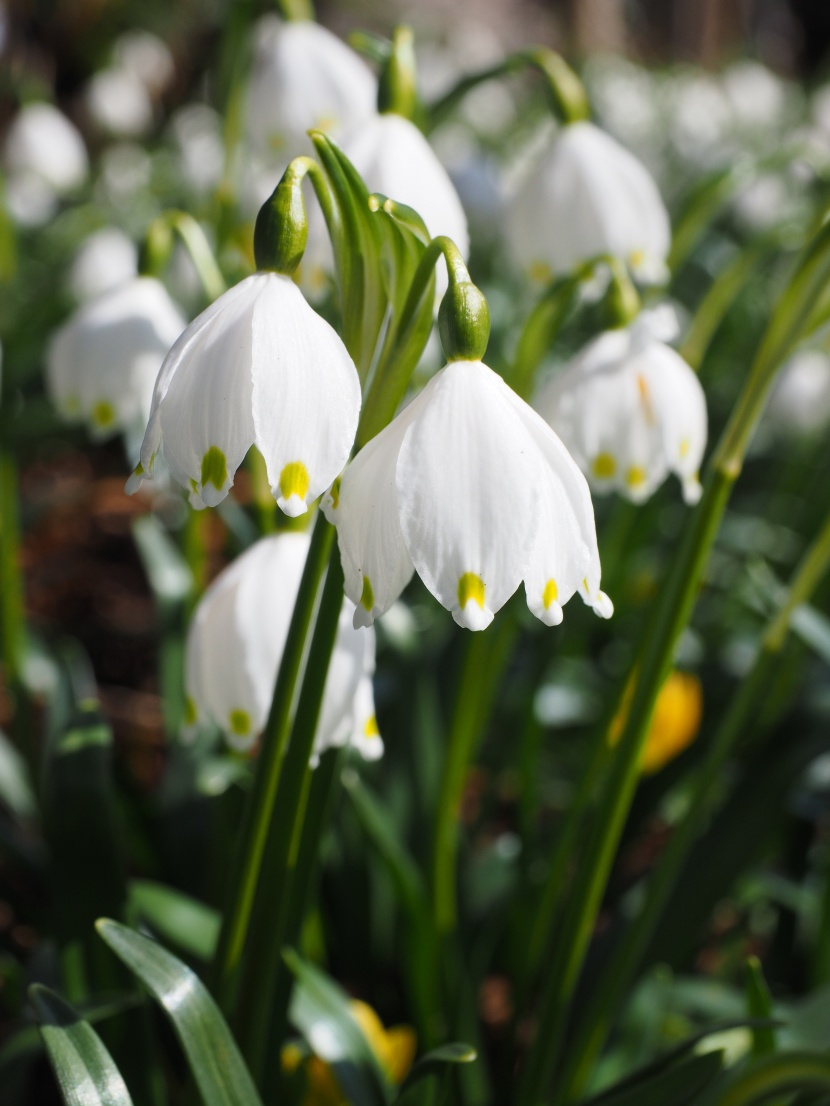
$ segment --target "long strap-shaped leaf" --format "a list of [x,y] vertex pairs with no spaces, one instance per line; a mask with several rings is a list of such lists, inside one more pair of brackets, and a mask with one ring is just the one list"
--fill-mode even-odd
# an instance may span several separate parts
[[96,924],[99,934],[113,951],[152,993],[170,1019],[184,1051],[205,1106],[261,1106],[261,1100],[230,1032],[216,1004],[205,987],[192,970],[153,941],[114,921],[102,919]]
[[67,1106],[132,1106],[132,1101],[126,1086],[112,1058],[95,1031],[74,1009],[46,987],[34,985],[29,992],[46,1050],[64,1101]]

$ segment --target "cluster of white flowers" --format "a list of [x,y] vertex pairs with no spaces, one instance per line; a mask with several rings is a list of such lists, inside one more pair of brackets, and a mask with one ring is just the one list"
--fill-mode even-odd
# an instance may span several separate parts
[[[448,363],[350,463],[361,409],[361,380],[341,338],[303,296],[311,269],[332,265],[320,210],[312,208],[309,242],[295,283],[295,257],[283,268],[263,263],[188,324],[159,281],[136,275],[136,247],[120,231],[107,227],[89,240],[72,264],[71,283],[81,307],[52,339],[47,358],[47,382],[58,408],[100,438],[146,418],[146,433],[128,491],[152,476],[159,456],[197,509],[220,504],[252,445],[261,452],[276,503],[289,516],[303,515],[321,495],[326,516],[336,526],[347,594],[320,724],[316,751],[351,740],[369,758],[381,752],[372,703],[373,622],[394,604],[415,572],[463,628],[482,630],[523,582],[529,609],[548,626],[562,622],[564,604],[576,593],[602,618],[614,611],[600,584],[600,562],[589,483],[642,501],[674,470],[690,503],[700,494],[698,473],[706,441],[706,406],[699,383],[646,311],[629,326],[600,335],[540,391],[534,411],[480,360],[485,346],[446,348]],[[470,245],[465,213],[446,171],[414,122],[393,110],[377,111],[377,81],[357,55],[318,24],[265,18],[259,25],[245,101],[245,131],[252,181],[263,166],[272,174],[306,149],[309,127],[335,134],[368,187],[418,211],[432,237],[447,236],[465,259]],[[670,223],[656,184],[642,162],[594,124],[583,120],[563,124],[507,206],[508,241],[516,264],[538,282],[573,274],[586,264],[618,259],[641,284],[666,281]],[[211,721],[238,747],[250,747],[263,727],[308,544],[300,533],[259,541],[216,580],[200,603],[188,637],[187,676],[191,721]],[[215,185],[224,167],[217,118],[197,105],[179,112],[172,129],[196,188]],[[163,56],[145,41],[124,44],[116,63],[151,99],[170,77]],[[139,133],[153,121],[151,115],[122,113],[119,134]],[[90,109],[111,74],[105,71],[89,89]],[[440,261],[439,295],[454,282]]]

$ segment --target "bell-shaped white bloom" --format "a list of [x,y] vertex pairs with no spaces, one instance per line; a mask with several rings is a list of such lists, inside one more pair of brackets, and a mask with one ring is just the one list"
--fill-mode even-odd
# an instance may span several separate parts
[[[230,744],[239,749],[250,748],[264,727],[309,546],[309,537],[303,533],[285,533],[260,539],[217,577],[199,602],[187,635],[185,663],[189,727],[207,721],[221,728]],[[314,749],[317,756],[326,748],[351,743],[368,759],[374,759],[384,751],[375,719],[371,676],[375,666],[374,631],[352,627],[352,605],[345,599],[324,690]]]
[[171,51],[162,39],[150,32],[143,30],[132,30],[120,36],[116,42],[114,50],[115,62],[117,66],[134,74],[152,95],[157,96],[173,80],[175,65]]
[[138,269],[138,251],[133,241],[121,230],[115,227],[105,227],[95,232],[86,239],[76,253],[71,265],[69,275],[69,285],[76,300],[86,302],[94,299],[106,292],[136,277]]
[[153,278],[136,278],[120,285],[80,308],[53,336],[46,357],[46,380],[53,400],[66,419],[84,421],[93,437],[103,439],[119,431],[130,430],[135,423],[148,417],[155,379],[168,349],[185,327],[186,320],[161,283]]
[[576,592],[604,618],[612,613],[611,601],[600,590],[600,567],[591,499],[586,480],[555,434],[497,375],[480,361],[453,361],[434,377],[402,413],[356,456],[325,509],[337,527],[347,595],[356,603],[355,625],[367,625],[392,606],[416,569],[429,590],[452,613],[456,623],[473,630],[484,629],[523,580],[530,610],[549,625],[562,621],[562,605]]
[[294,517],[332,484],[347,462],[355,438],[361,401],[360,383],[354,364],[336,331],[310,307],[290,277],[274,272],[258,272],[229,289],[189,325],[167,354],[157,380],[140,462],[126,487],[133,492],[150,473],[160,447],[171,474],[188,489],[193,507],[215,506],[226,496],[238,467],[254,443],[265,458],[271,489],[281,509]]
[[89,168],[86,149],[80,133],[64,114],[48,102],[32,102],[23,107],[12,122],[7,135],[3,155],[4,167],[7,173],[6,200],[12,215],[24,225],[39,225],[52,215],[59,197],[83,184],[87,177]]
[[252,74],[247,91],[245,110],[245,125],[250,141],[259,152],[276,155],[285,163],[308,149],[307,130],[320,128],[336,138],[373,115],[376,109],[377,82],[359,55],[323,26],[311,21],[283,22],[275,16],[266,16],[257,25]]
[[469,237],[466,217],[457,193],[446,171],[424,136],[414,123],[400,115],[390,112],[376,115],[348,135],[343,142],[344,151],[366,183],[370,191],[382,193],[397,202],[414,208],[422,218],[431,237],[446,236],[453,241],[464,258],[469,257]]
[[516,261],[531,278],[545,284],[554,276],[567,275],[580,265],[601,255],[611,255],[624,261],[638,279],[646,283],[661,282],[667,278],[666,260],[670,245],[670,227],[668,215],[655,182],[643,164],[615,140],[590,122],[576,122],[560,128],[536,172],[527,179],[509,206],[508,240]]
[[592,341],[541,389],[534,405],[561,438],[597,491],[615,489],[635,502],[643,502],[661,484],[670,470],[680,478],[686,503],[695,503],[702,492],[698,474],[706,443],[707,417],[705,397],[697,376],[680,355],[661,340],[655,318],[644,312],[631,326],[605,332]]

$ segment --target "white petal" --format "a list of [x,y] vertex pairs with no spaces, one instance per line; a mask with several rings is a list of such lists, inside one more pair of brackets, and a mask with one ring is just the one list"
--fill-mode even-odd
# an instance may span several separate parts
[[377,760],[383,755],[384,745],[378,729],[376,716],[372,680],[365,676],[358,686],[354,699],[354,709],[353,728],[350,740],[352,747],[367,761]]
[[299,514],[334,481],[346,464],[354,442],[362,399],[357,370],[338,334],[306,302],[297,286],[286,276],[267,274],[253,314],[253,418],[257,444],[264,457],[273,493],[280,507],[289,515]]
[[364,673],[366,646],[365,636],[375,633],[371,628],[357,628],[353,626],[351,605],[345,602],[339,620],[336,640],[326,680],[314,747],[315,752],[318,756],[327,748],[346,744],[351,736],[354,723],[354,700],[359,686],[366,677]]
[[538,451],[529,446],[527,434],[506,397],[513,394],[500,378],[480,362],[453,362],[438,374],[421,393],[422,409],[404,435],[397,468],[397,484],[402,533],[416,570],[430,590],[461,625],[482,630],[517,587],[526,570],[532,551],[532,535],[539,488],[540,460]]
[[201,599],[188,632],[185,660],[187,693],[196,719],[205,718],[214,722],[236,748],[244,749],[251,746],[264,721],[256,692],[243,659],[244,640],[239,637],[236,616],[237,595],[247,564],[240,558],[216,579]]
[[252,311],[267,278],[257,273],[234,286],[192,322],[170,350],[157,379],[151,416],[141,455],[141,464],[148,473],[161,440],[171,473],[212,507],[226,496],[236,470],[255,439],[251,407],[252,385],[251,379]]
[[422,392],[378,435],[365,446],[348,466],[336,491],[338,506],[324,505],[327,517],[336,524],[347,595],[355,605],[354,621],[356,626],[368,626],[395,602],[411,578],[414,569],[401,531],[396,483],[396,469],[403,435],[426,401]]
[[66,417],[84,419],[94,437],[103,438],[126,428],[147,411],[149,393],[166,351],[185,326],[185,319],[161,283],[151,278],[136,278],[107,291],[82,307],[56,332],[47,352],[47,383],[53,399]]
[[664,456],[667,467],[681,478],[684,497],[690,505],[696,503],[702,491],[698,477],[707,440],[707,412],[705,395],[697,375],[678,353],[669,347],[654,343],[648,350],[647,364],[643,367],[643,374],[648,381],[659,416]]
[[600,589],[601,571],[593,506],[588,485],[581,471],[562,442],[541,416],[518,397],[511,394],[511,402],[544,460],[537,533],[532,559],[525,578],[525,586],[530,610],[545,622],[553,626],[562,620],[561,607],[575,592],[602,617],[609,618],[613,612],[611,601]]

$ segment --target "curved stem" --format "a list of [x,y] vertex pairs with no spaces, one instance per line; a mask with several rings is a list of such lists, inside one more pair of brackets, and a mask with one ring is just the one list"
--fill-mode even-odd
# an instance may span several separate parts
[[536,1039],[531,1049],[517,1099],[519,1106],[534,1106],[542,1097],[562,1052],[567,1018],[610,870],[638,779],[640,756],[659,689],[671,666],[675,645],[692,612],[712,546],[748,444],[778,366],[801,337],[816,302],[830,276],[830,228],[826,225],[803,252],[798,268],[769,322],[748,378],[712,460],[702,499],[692,514],[658,602],[651,615],[632,672],[634,690],[626,722],[597,804],[598,816],[587,841],[546,982]]
[[429,111],[430,126],[434,127],[446,117],[450,112],[466,95],[480,84],[530,68],[543,75],[556,113],[565,124],[590,118],[590,111],[587,96],[581,81],[560,55],[547,48],[538,47],[512,54],[498,64],[483,69],[464,78],[432,105]]
[[603,974],[601,982],[583,1014],[570,1050],[571,1062],[560,1084],[563,1100],[581,1090],[607,1034],[610,1025],[632,981],[680,875],[682,864],[712,811],[712,801],[724,764],[761,710],[787,636],[792,613],[810,598],[830,567],[830,520],[829,516],[796,569],[784,600],[763,635],[761,649],[750,672],[742,681],[697,773],[685,814],[674,828],[666,848],[649,879],[645,902],[640,913],[631,923]]
[[294,608],[267,722],[264,731],[253,787],[247,804],[228,890],[227,901],[213,966],[214,992],[224,1011],[229,1012],[235,1005],[241,961],[252,916],[255,896],[263,875],[263,864],[266,845],[275,813],[275,802],[291,720],[291,709],[320,584],[331,551],[334,531],[322,515],[317,515],[308,555]]

